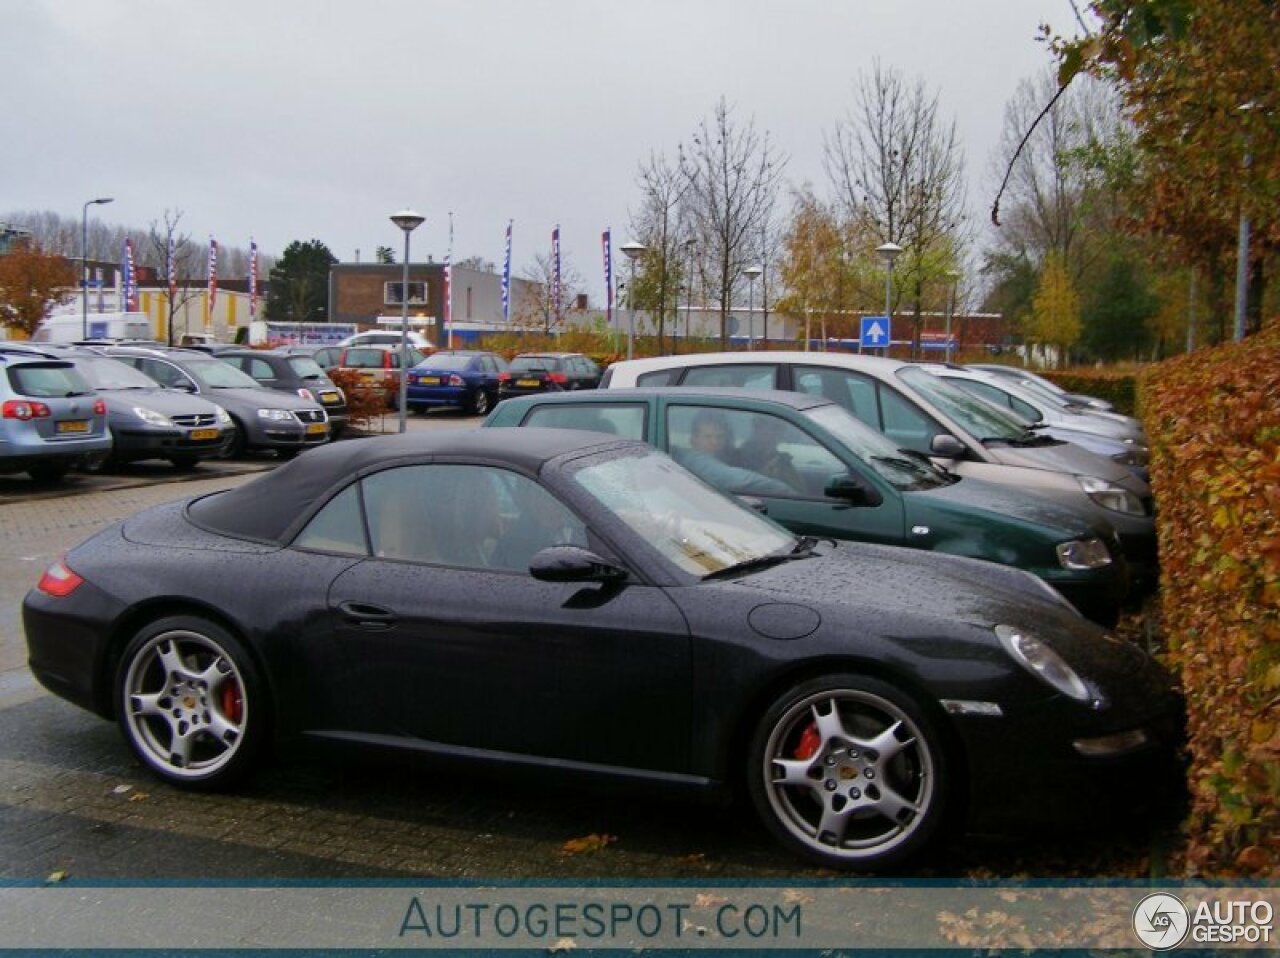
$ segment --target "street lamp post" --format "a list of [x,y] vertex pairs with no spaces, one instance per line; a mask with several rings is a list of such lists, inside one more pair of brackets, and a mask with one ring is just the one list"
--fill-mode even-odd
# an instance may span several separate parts
[[96,198],[84,203],[82,209],[82,243],[81,247],[82,275],[81,281],[82,287],[82,339],[88,339],[87,321],[88,307],[88,278],[87,255],[87,209],[89,205],[99,205],[112,203],[114,198]]
[[634,297],[636,262],[639,257],[646,252],[646,247],[638,242],[632,241],[623,245],[621,249],[630,261],[630,273],[628,287],[629,320],[627,342],[627,360],[633,359],[633,350],[635,315]]
[[742,275],[747,277],[749,285],[749,300],[747,334],[747,350],[753,350],[753,321],[754,299],[754,283],[764,270],[758,266],[750,266],[742,270]]
[[[892,280],[894,261],[903,252],[903,248],[892,242],[888,242],[877,247],[876,251],[882,258],[886,266],[885,314],[887,328],[885,336],[889,337],[884,348],[887,355],[888,345],[891,340],[892,318],[891,307]],[[859,340],[859,353],[862,351],[860,335]]]
[[402,435],[406,430],[407,396],[408,342],[408,312],[410,245],[410,234],[426,219],[411,209],[404,209],[390,216],[392,222],[404,232],[404,257],[402,277],[402,306],[399,375],[398,406],[398,430]]
[[688,252],[688,261],[689,267],[686,279],[687,283],[686,339],[691,341],[691,324],[694,289],[694,271],[696,247],[696,239],[690,238],[684,244]]
[[957,270],[949,270],[946,274],[947,279],[950,280],[950,285],[947,305],[945,331],[945,361],[949,363],[952,357],[952,323],[954,311],[957,285],[962,276]]

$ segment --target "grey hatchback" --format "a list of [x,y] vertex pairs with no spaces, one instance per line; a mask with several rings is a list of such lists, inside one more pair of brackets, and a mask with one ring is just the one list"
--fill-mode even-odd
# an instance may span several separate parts
[[57,481],[73,467],[98,461],[110,451],[112,440],[107,425],[106,405],[70,362],[27,351],[0,347],[0,473],[26,472],[36,481]]
[[106,350],[107,354],[133,366],[163,385],[201,396],[224,408],[238,427],[225,452],[233,456],[246,449],[273,449],[282,457],[290,457],[305,448],[328,441],[330,428],[327,415],[320,405],[280,391],[263,388],[249,376],[215,357],[193,350],[116,347]]

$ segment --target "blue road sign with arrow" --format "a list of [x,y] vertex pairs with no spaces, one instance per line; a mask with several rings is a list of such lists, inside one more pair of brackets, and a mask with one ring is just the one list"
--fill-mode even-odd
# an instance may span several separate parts
[[861,319],[861,347],[885,348],[890,344],[890,322],[887,316],[866,316]]

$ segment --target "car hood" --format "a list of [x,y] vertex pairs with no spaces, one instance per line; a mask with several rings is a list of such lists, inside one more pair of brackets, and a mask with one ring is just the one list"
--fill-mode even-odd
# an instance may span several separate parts
[[[737,579],[736,584],[758,592],[762,601],[810,607],[824,621],[844,622],[857,634],[961,636],[962,627],[967,638],[983,635],[983,644],[994,650],[1000,649],[993,627],[1001,623],[1025,630],[1049,644],[1086,678],[1104,682],[1110,698],[1124,693],[1114,682],[1120,677],[1160,671],[1150,656],[1133,644],[1110,636],[1100,627],[1085,619],[1031,574],[988,562],[900,548],[853,543],[822,543],[811,558],[790,561]],[[952,654],[939,647],[938,656]]]
[[1088,533],[1109,535],[1110,530],[1100,530],[1101,523],[1089,515],[1049,497],[1009,485],[988,482],[981,479],[965,477],[949,486],[904,493],[908,504],[918,503],[938,512],[971,516],[976,512],[986,513],[995,525],[1004,525],[1007,520],[1038,526],[1056,541],[1061,541]]
[[317,410],[322,408],[313,401],[305,400],[295,394],[281,390],[245,387],[243,388],[225,388],[211,389],[202,395],[220,404],[240,408],[272,408],[296,411],[309,410]]
[[146,408],[167,416],[188,415],[217,415],[217,406],[209,400],[180,391],[161,388],[98,391],[112,412],[124,411],[131,414],[133,407]]
[[1010,445],[1000,442],[984,443],[987,453],[992,460],[1000,464],[1101,478],[1128,487],[1132,486],[1131,480],[1140,483],[1125,466],[1069,442],[1047,442],[1021,446]]

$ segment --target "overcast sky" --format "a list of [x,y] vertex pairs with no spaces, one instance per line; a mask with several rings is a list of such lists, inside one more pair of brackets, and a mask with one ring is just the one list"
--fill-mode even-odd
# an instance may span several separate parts
[[981,227],[991,203],[987,174],[1007,101],[1020,81],[1049,65],[1036,28],[1045,20],[1064,32],[1073,26],[1069,0],[367,0],[226,0],[200,4],[167,0],[0,0],[0,63],[5,68],[0,130],[0,211],[49,209],[78,220],[84,200],[111,195],[116,203],[97,209],[105,221],[144,228],[170,208],[185,211],[181,226],[202,243],[210,232],[222,243],[247,247],[251,234],[263,250],[278,255],[292,240],[320,239],[343,261],[371,260],[378,244],[403,250],[403,236],[386,217],[406,205],[428,217],[413,235],[413,260],[444,257],[452,211],[455,259],[477,254],[501,265],[506,222],[514,219],[513,271],[521,273],[560,223],[563,249],[597,302],[603,291],[599,233],[612,226],[615,248],[627,240],[638,164],[655,150],[673,156],[723,94],[741,122],[752,118],[788,157],[787,181],[828,191],[821,161],[823,136],[852,105],[855,78],[876,59],[938,89],[944,114],[955,118],[966,153],[973,216]]

